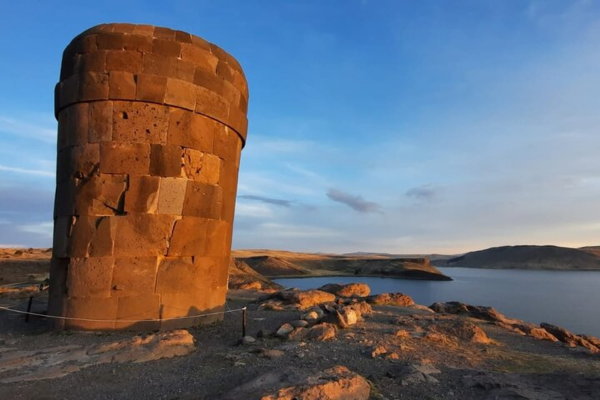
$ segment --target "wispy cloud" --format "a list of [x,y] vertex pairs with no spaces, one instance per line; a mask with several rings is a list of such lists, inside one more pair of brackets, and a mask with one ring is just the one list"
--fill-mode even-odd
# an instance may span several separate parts
[[288,200],[279,199],[262,196],[256,195],[239,195],[238,198],[246,199],[250,200],[254,200],[269,204],[272,204],[277,206],[284,207],[288,208],[292,206],[292,202]]
[[24,232],[30,233],[42,236],[46,238],[53,238],[53,222],[40,222],[42,223],[24,225],[18,226],[18,229]]
[[23,168],[0,165],[0,171],[13,172],[13,173],[33,175],[54,178],[55,176],[55,172],[53,172],[46,170],[27,169]]
[[55,125],[52,118],[48,116],[32,115],[26,120],[23,118],[18,119],[13,117],[9,117],[0,115],[0,132],[4,132],[9,134],[23,136],[38,139],[44,142],[51,143],[55,143],[57,133]]
[[327,197],[333,201],[338,202],[344,204],[348,206],[354,210],[361,213],[377,213],[381,212],[381,208],[379,204],[369,201],[365,200],[362,196],[358,195],[352,195],[343,191],[335,189],[330,189],[327,193]]
[[425,201],[432,200],[437,194],[437,188],[430,184],[414,187],[406,191],[405,196],[413,198],[421,201]]

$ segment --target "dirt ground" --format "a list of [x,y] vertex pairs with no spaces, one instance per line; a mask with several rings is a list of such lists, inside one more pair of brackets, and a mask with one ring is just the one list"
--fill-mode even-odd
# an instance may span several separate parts
[[[412,309],[400,307],[374,307],[374,315],[350,328],[339,330],[336,338],[330,341],[298,341],[275,338],[258,339],[253,345],[240,345],[242,316],[238,313],[227,314],[222,324],[189,329],[195,340],[196,350],[184,356],[147,362],[96,365],[55,379],[0,384],[0,399],[140,399],[217,399],[234,388],[265,372],[292,366],[309,371],[320,371],[340,364],[368,379],[371,385],[371,399],[454,399],[513,398],[598,399],[600,394],[600,356],[567,348],[563,345],[521,336],[479,320],[469,319],[484,330],[491,340],[491,344],[463,342],[442,343],[419,337],[401,338],[395,335],[406,321],[423,319],[446,320],[464,317],[417,313]],[[43,318],[34,318],[27,324],[21,315],[0,311],[0,367],[3,353],[10,349],[31,350],[77,345],[90,346],[130,338],[134,333],[109,333],[52,332]],[[256,337],[259,330],[274,331],[283,324],[299,318],[300,312],[258,310],[257,304],[249,301],[254,296],[245,292],[231,292],[228,307],[232,309],[248,304],[248,334]],[[402,380],[402,367],[414,363],[435,366],[441,373],[434,375],[437,383],[427,382],[405,385]],[[376,346],[384,346],[388,353],[397,353],[398,359],[371,355]],[[4,298],[1,303],[22,309],[26,306],[21,300]],[[282,355],[272,358],[266,357],[262,349],[279,349]],[[43,311],[46,307],[44,297],[34,301],[34,311]],[[4,371],[0,368],[0,381],[24,371]]]

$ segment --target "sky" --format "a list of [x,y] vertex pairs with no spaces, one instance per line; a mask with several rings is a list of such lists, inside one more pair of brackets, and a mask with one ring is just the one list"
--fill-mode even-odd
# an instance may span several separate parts
[[242,153],[234,231],[234,248],[263,248],[318,252],[458,253],[495,246],[523,244],[548,244],[575,247],[600,244],[600,1],[584,0],[461,0],[450,2],[443,0],[185,1],[153,2],[125,1],[5,1],[0,4],[0,246],[51,247],[57,125],[53,115],[53,88],[58,79],[62,52],[72,38],[93,25],[109,22],[145,23],[187,31],[217,44],[237,58],[246,73],[250,90],[248,142]]

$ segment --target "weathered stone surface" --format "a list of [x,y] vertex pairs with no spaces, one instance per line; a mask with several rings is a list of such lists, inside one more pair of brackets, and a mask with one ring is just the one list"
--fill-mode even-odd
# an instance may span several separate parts
[[361,283],[351,283],[346,285],[334,284],[329,284],[322,286],[319,290],[325,291],[336,295],[342,297],[367,297],[370,293],[370,288],[367,284]]
[[368,302],[375,305],[388,305],[399,306],[404,307],[413,305],[414,303],[413,299],[409,296],[401,293],[384,293],[379,295],[369,296],[367,299]]
[[[77,323],[63,323],[61,327],[80,329],[170,329],[218,320],[223,316],[197,317],[205,311],[221,310],[225,302],[238,171],[242,140],[236,131],[245,120],[247,85],[238,63],[224,51],[190,34],[165,28],[130,24],[107,24],[90,29],[74,39],[64,52],[60,80],[55,89],[55,111],[58,122],[57,188],[55,197],[54,264],[65,268],[53,268],[51,274],[53,289],[49,307],[57,314],[84,318]],[[99,319],[112,321],[85,321],[89,315],[100,315]],[[140,322],[122,321],[139,318]]]

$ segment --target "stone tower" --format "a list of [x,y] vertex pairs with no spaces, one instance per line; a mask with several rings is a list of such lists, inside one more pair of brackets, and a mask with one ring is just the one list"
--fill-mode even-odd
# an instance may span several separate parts
[[73,319],[57,320],[57,328],[96,330],[131,329],[137,330],[167,329],[211,322],[223,316],[174,319],[222,310],[225,304],[239,163],[247,132],[248,87],[242,68],[233,57],[218,47],[190,34],[161,27],[126,24],[105,24],[89,29],[75,38],[64,51],[60,79],[56,87],[55,111],[58,122],[57,184],[54,217],[54,242],[50,276],[49,314]]

